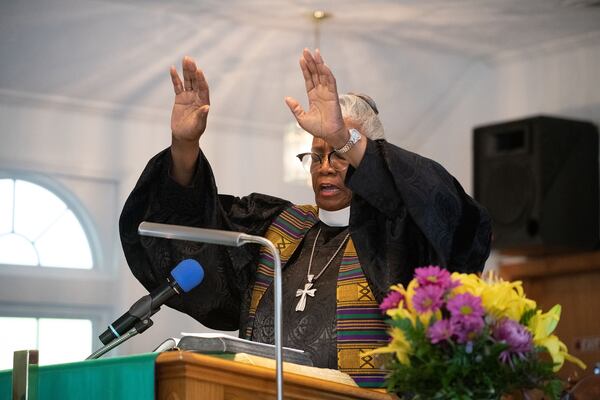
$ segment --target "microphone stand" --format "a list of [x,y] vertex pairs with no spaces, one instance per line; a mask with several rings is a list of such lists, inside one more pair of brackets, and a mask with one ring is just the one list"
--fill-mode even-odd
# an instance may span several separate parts
[[100,357],[109,351],[138,334],[142,333],[153,325],[153,321],[149,318],[147,318],[140,321],[130,330],[125,334],[121,336],[114,339],[110,342],[96,351],[86,358],[86,360],[96,359]]
[[273,256],[274,262],[274,334],[276,354],[276,368],[277,400],[283,400],[282,348],[282,334],[281,330],[282,324],[282,290],[281,263],[279,253],[271,241],[263,237],[234,232],[210,229],[197,228],[175,225],[146,222],[142,222],[138,228],[138,233],[143,236],[147,236],[170,239],[192,241],[213,244],[237,247],[250,243],[255,243],[267,247]]

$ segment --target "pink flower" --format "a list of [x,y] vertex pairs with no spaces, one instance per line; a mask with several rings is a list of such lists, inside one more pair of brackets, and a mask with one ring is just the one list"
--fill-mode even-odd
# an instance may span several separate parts
[[432,285],[441,287],[444,291],[455,287],[459,285],[459,281],[453,281],[449,272],[445,269],[441,268],[437,266],[429,266],[415,269],[415,277],[420,287],[421,286],[428,286]]
[[379,307],[383,314],[384,313],[391,309],[397,308],[400,302],[404,300],[404,296],[399,291],[391,290],[388,294],[383,300]]
[[428,328],[427,336],[433,344],[439,343],[439,342],[450,339],[453,334],[452,325],[451,327],[450,321],[446,319],[442,319],[437,321]]
[[468,320],[469,319],[480,319],[484,316],[484,311],[480,297],[467,293],[463,293],[455,296],[447,302],[447,308],[453,318]]
[[415,310],[419,313],[424,313],[430,311],[437,311],[442,307],[444,299],[443,298],[445,292],[444,289],[438,286],[431,285],[429,286],[420,286],[416,288],[412,299],[413,305]]
[[507,344],[508,348],[501,353],[499,359],[505,363],[511,363],[511,356],[515,355],[522,359],[525,359],[525,354],[531,352],[533,348],[531,333],[522,325],[515,321],[507,318],[505,318],[497,323],[492,332],[492,337],[498,341]]

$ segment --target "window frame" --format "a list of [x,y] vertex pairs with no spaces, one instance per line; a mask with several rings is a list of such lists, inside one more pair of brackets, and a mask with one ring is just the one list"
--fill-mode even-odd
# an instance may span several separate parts
[[74,193],[57,180],[47,176],[37,173],[14,171],[0,169],[0,179],[9,179],[26,181],[37,185],[49,191],[60,199],[74,215],[80,224],[88,241],[92,259],[92,268],[88,269],[78,268],[51,267],[40,265],[33,266],[29,265],[5,264],[0,262],[0,269],[6,269],[4,272],[20,275],[19,269],[35,269],[35,271],[51,269],[62,271],[58,274],[69,272],[79,271],[94,272],[101,272],[105,267],[104,259],[101,242],[94,228],[94,224],[91,217],[84,206]]
[[[118,217],[118,206],[119,184],[117,180],[86,175],[68,174],[50,171],[43,173],[33,170],[18,170],[0,165],[0,179],[24,180],[45,188],[62,200],[78,220],[88,240],[93,264],[91,269],[5,264],[0,264],[0,315],[7,317],[40,318],[63,318],[86,319],[92,321],[92,352],[102,346],[98,338],[112,320],[122,289],[118,267],[118,238],[113,227],[118,221],[111,216]],[[102,200],[107,200],[110,204],[103,201],[92,206],[88,204],[95,193],[85,195],[79,199],[78,195],[90,189],[101,191],[110,190]],[[119,350],[114,350],[109,354],[118,354]],[[101,207],[102,215],[97,214]]]

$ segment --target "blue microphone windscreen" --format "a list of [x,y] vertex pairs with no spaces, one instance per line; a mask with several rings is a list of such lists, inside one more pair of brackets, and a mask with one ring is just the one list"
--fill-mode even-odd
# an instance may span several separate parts
[[184,292],[188,292],[201,283],[204,277],[204,271],[201,265],[196,260],[190,259],[185,259],[178,264],[171,272],[172,276]]

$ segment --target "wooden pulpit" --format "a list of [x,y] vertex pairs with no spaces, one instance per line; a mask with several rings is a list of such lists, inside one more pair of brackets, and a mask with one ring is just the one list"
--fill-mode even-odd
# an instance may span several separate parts
[[[159,355],[156,360],[156,398],[162,400],[269,400],[276,399],[276,382],[274,369],[240,363],[211,356],[179,351],[171,351]],[[357,399],[390,400],[398,398],[384,393],[333,382],[294,373],[286,372],[284,367],[284,400],[342,400]]]

